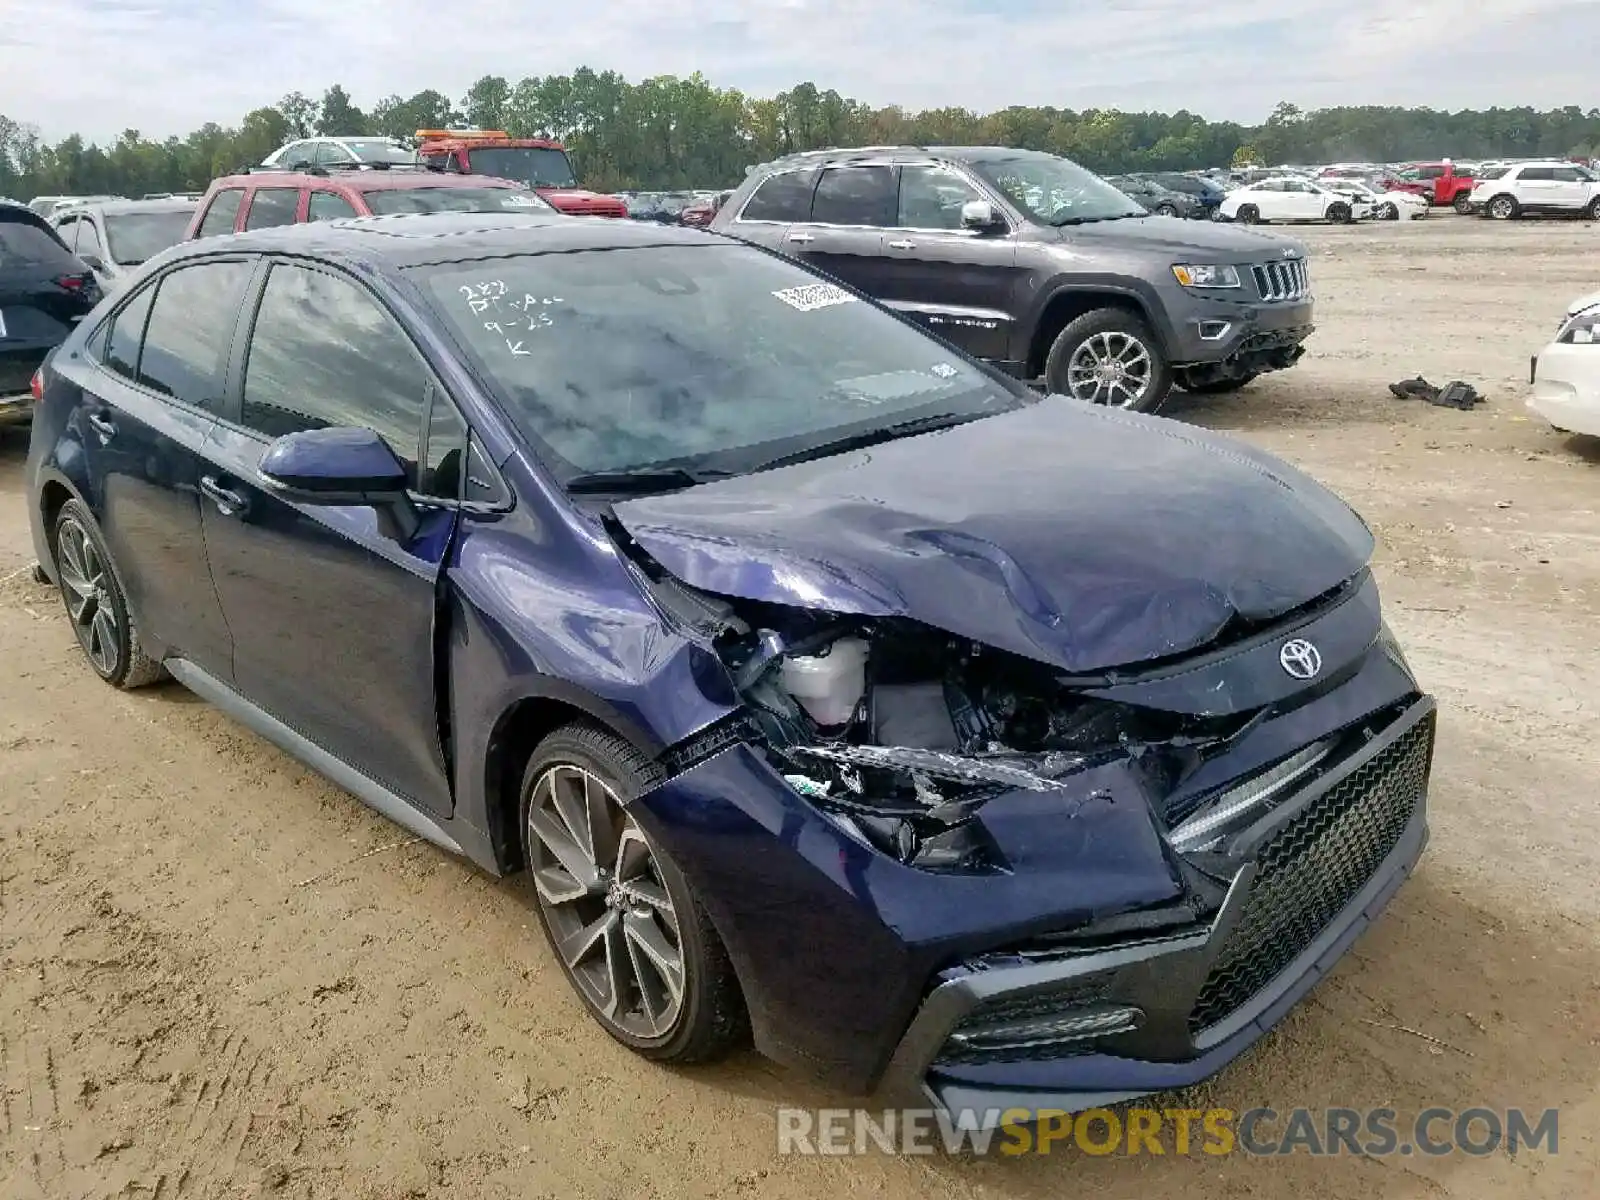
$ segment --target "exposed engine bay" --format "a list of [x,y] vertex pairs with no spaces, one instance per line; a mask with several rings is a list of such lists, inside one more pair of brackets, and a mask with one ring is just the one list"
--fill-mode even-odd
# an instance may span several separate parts
[[1207,719],[1086,697],[1046,665],[906,620],[857,618],[713,596],[657,573],[652,591],[710,642],[746,704],[752,739],[791,785],[852,835],[901,861],[927,869],[984,870],[984,834],[971,818],[991,798],[1017,790],[1056,794],[1076,806],[1095,797],[1080,775],[1114,760],[1136,769],[1152,795],[1164,795],[1252,724],[1253,714]]

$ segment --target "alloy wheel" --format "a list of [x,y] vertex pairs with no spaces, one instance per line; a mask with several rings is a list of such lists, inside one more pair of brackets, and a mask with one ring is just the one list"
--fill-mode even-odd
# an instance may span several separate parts
[[650,1041],[671,1033],[682,1011],[686,989],[685,957],[678,916],[651,843],[604,780],[580,766],[557,764],[544,771],[534,783],[527,809],[531,872],[550,937],[572,980],[600,1018],[627,1038]]
[[1514,203],[1508,197],[1499,197],[1490,205],[1490,212],[1493,217],[1504,220],[1510,218],[1514,212]]
[[69,517],[57,530],[57,571],[66,605],[76,636],[95,669],[106,678],[113,676],[122,659],[124,648],[111,597],[109,570],[93,541],[81,524]]
[[1138,338],[1126,332],[1109,331],[1094,334],[1078,346],[1069,361],[1067,374],[1068,390],[1075,399],[1120,408],[1135,407],[1151,387],[1153,367],[1149,350]]

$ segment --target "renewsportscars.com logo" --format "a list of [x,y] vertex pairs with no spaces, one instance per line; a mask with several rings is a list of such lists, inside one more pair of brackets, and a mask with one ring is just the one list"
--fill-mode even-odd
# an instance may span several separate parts
[[1270,1109],[1097,1108],[1074,1114],[1058,1110],[943,1110],[778,1109],[777,1146],[779,1155],[932,1154],[1020,1155],[1060,1153],[1147,1155],[1356,1156],[1366,1157],[1467,1155],[1476,1157],[1529,1150],[1555,1154],[1559,1151],[1559,1110],[1428,1107],[1407,1118],[1391,1108]]

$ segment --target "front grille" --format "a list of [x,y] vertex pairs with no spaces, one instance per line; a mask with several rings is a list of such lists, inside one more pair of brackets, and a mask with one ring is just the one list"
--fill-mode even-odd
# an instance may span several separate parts
[[1254,265],[1250,268],[1259,297],[1268,301],[1285,301],[1303,299],[1310,292],[1308,269],[1304,259],[1286,259]]
[[1431,758],[1435,717],[1431,714],[1312,803],[1259,850],[1257,874],[1241,916],[1208,975],[1189,1018],[1190,1030],[1197,1033],[1219,1022],[1256,996],[1314,941],[1365,886],[1394,847],[1423,799]]

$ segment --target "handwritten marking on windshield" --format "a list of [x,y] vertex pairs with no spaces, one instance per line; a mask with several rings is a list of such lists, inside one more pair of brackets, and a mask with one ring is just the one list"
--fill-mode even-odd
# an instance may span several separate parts
[[855,302],[856,298],[848,292],[832,284],[815,284],[779,290],[772,293],[776,298],[801,312],[808,312],[827,307]]
[[532,351],[526,348],[522,335],[553,326],[555,322],[547,308],[565,303],[561,297],[542,297],[527,293],[515,298],[502,280],[489,280],[476,284],[463,285],[459,288],[473,314],[480,317],[487,315],[496,319],[483,321],[483,328],[500,336],[514,356],[530,355]]

